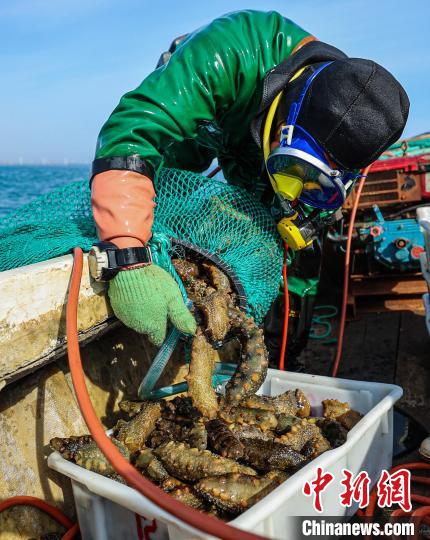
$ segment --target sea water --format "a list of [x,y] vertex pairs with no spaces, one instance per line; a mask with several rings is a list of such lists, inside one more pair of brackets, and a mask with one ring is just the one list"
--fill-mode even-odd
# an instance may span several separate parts
[[84,164],[82,165],[34,165],[0,166],[0,218],[2,218],[15,209],[50,191],[73,181],[89,179],[90,171],[90,165]]

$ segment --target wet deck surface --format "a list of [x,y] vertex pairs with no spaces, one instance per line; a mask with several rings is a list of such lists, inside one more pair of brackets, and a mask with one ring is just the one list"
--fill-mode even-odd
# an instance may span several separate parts
[[[423,316],[408,312],[387,312],[366,314],[357,320],[348,322],[346,326],[343,352],[338,377],[396,384],[403,388],[404,394],[398,404],[399,408],[412,415],[430,431],[430,338],[427,332]],[[322,375],[329,375],[332,370],[337,344],[325,345],[323,340],[309,340],[308,346],[302,355],[310,372]],[[337,325],[333,325],[332,337],[337,337]]]
[[[397,404],[398,410],[410,416],[420,424],[430,434],[430,338],[426,329],[424,316],[409,312],[382,312],[362,315],[359,319],[347,323],[345,333],[343,353],[338,376],[344,378],[397,384],[403,388],[403,396]],[[325,345],[323,340],[311,340],[302,355],[309,372],[322,375],[331,375],[336,351],[336,344]],[[420,461],[419,455],[416,450],[400,455],[393,464]],[[337,338],[338,325],[334,323],[331,337]],[[430,495],[427,488],[425,495]],[[420,488],[419,492],[424,493]]]

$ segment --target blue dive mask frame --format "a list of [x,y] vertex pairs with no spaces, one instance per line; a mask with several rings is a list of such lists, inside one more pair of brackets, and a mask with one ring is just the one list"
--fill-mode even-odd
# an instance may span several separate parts
[[329,66],[333,62],[327,62],[319,66],[306,81],[296,101],[291,104],[286,122],[281,128],[280,143],[279,147],[270,152],[266,164],[269,174],[273,175],[278,174],[289,176],[294,169],[294,174],[302,178],[303,182],[303,188],[297,199],[311,207],[327,210],[332,210],[341,207],[359,175],[359,171],[338,170],[331,167],[320,144],[301,126],[296,123],[306,94],[313,81],[323,69]]

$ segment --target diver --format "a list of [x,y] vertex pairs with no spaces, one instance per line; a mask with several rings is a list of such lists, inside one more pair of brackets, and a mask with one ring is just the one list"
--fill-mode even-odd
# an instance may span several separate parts
[[[318,282],[323,234],[350,193],[361,170],[375,160],[401,136],[408,116],[409,100],[403,87],[387,70],[373,61],[348,57],[338,49],[322,42],[279,13],[245,10],[228,14],[178,40],[153,72],[134,90],[126,93],[101,129],[92,168],[92,208],[101,242],[92,249],[93,274],[109,281],[109,296],[114,313],[125,325],[147,336],[158,347],[164,341],[168,319],[182,332],[193,335],[197,329],[194,318],[183,302],[178,286],[169,273],[153,263],[147,244],[151,237],[155,203],[154,177],[161,166],[203,173],[216,158],[226,180],[250,191],[272,207],[281,237],[297,253],[292,270],[296,285],[289,294],[296,299],[289,317],[300,314],[287,353],[287,369],[295,369],[294,364],[308,337],[315,291],[309,296],[306,284]],[[266,341],[272,360],[278,353],[281,334],[282,303],[276,300],[266,319]],[[104,264],[106,249],[109,253],[109,265]]]

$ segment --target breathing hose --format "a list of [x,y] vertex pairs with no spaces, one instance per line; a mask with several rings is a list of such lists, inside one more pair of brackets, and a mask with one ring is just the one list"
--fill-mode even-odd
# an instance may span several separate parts
[[[138,397],[143,400],[150,399],[154,394],[154,388],[178,343],[181,333],[174,327],[169,332],[147,372],[140,384],[138,390]],[[189,309],[191,306],[191,302],[187,300],[186,304]]]
[[102,425],[96,414],[89,395],[85,380],[79,346],[77,324],[79,291],[83,266],[83,253],[81,248],[74,248],[74,261],[66,309],[66,324],[68,359],[72,380],[78,403],[84,419],[93,438],[98,446],[115,470],[119,474],[126,480],[128,484],[161,509],[190,526],[203,532],[225,540],[233,539],[238,540],[263,540],[264,537],[257,535],[232,527],[213,517],[195,510],[176,500],[141,475],[122,455],[106,434]]
[[333,368],[332,374],[333,378],[337,376],[338,371],[342,354],[344,334],[346,318],[346,314],[348,295],[351,246],[355,219],[361,194],[366,177],[372,165],[372,164],[363,170],[363,172],[359,182],[350,217],[348,229],[344,270],[343,291],[340,322],[339,327],[337,351]]
[[279,370],[285,370],[285,358],[287,342],[288,331],[289,311],[289,295],[288,291],[287,268],[287,264],[288,244],[284,241],[284,254],[282,274],[283,278],[284,300],[284,315],[282,336],[280,356],[279,357]]
[[[332,331],[332,325],[328,320],[335,317],[338,315],[338,310],[336,306],[330,305],[319,305],[314,307],[314,313],[312,317],[312,324],[309,335],[309,339],[322,340],[327,338],[331,335]],[[317,332],[315,328],[319,326],[326,329],[321,332]],[[324,310],[327,312],[320,315],[316,314],[317,310]],[[323,344],[335,343],[338,341],[330,339]]]

